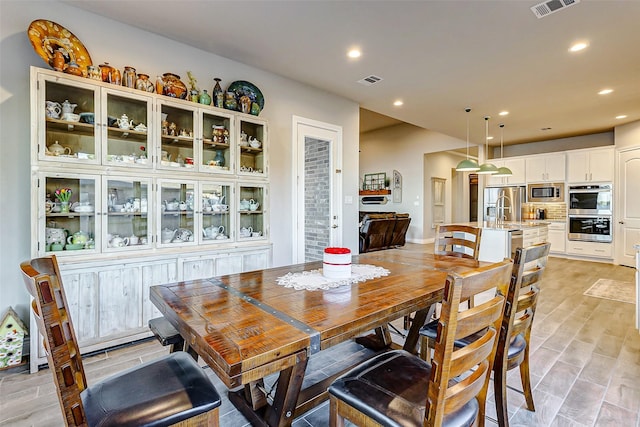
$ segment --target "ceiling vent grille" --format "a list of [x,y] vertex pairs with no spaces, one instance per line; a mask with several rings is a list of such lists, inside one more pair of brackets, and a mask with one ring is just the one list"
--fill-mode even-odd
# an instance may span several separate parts
[[531,7],[531,9],[536,16],[536,17],[540,19],[565,8],[576,4],[580,2],[580,0],[549,0]]
[[374,75],[370,75],[362,79],[357,81],[357,82],[366,86],[370,86],[379,82],[383,80],[382,78]]

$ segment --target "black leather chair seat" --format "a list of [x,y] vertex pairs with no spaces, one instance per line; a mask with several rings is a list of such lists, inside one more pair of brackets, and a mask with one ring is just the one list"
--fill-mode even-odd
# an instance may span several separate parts
[[89,426],[105,427],[110,426],[147,426],[152,427],[167,426],[206,412],[220,406],[222,400],[213,385],[201,367],[186,352],[176,352],[162,358],[140,365],[108,378],[84,390],[81,395]]
[[[510,344],[507,355],[509,359],[511,359],[526,349],[526,341],[523,334],[518,334]],[[424,325],[420,330],[420,334],[425,336],[435,341],[437,334],[437,328],[438,320],[434,320]],[[474,335],[468,337],[462,338],[454,341],[454,345],[457,347],[463,347],[474,341]]]
[[[328,392],[383,425],[397,427],[422,426],[425,408],[431,365],[417,357],[402,350],[383,353],[360,365],[336,380],[329,388]],[[458,410],[445,418],[444,426],[471,426],[476,418],[479,410],[478,402],[475,398]]]

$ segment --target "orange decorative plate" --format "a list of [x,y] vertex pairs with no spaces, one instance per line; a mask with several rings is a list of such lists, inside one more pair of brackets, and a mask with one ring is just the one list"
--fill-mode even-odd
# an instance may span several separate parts
[[28,36],[34,49],[43,59],[46,63],[50,65],[55,51],[62,47],[66,63],[74,61],[79,65],[85,75],[87,66],[92,65],[92,61],[88,52],[80,40],[72,33],[62,26],[54,22],[46,20],[35,20],[30,25],[28,29]]

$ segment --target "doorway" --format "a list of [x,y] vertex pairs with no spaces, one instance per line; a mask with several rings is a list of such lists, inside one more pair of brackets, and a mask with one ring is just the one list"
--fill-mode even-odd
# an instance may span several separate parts
[[615,263],[631,267],[635,267],[635,250],[632,245],[640,242],[640,202],[637,197],[640,192],[640,146],[629,150],[621,151],[618,154],[618,176],[615,207],[617,219],[615,251]]
[[341,177],[342,127],[300,117],[294,116],[293,123],[294,191],[295,223],[293,233],[293,259],[294,263],[322,260],[324,248],[331,246],[340,246],[342,241],[342,181]]

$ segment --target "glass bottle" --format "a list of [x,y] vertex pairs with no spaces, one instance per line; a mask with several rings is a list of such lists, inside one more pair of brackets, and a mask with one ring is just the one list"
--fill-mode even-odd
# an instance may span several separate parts
[[213,105],[216,107],[220,108],[224,108],[224,93],[220,85],[221,78],[214,78],[215,82],[216,82],[212,92],[213,96]]

